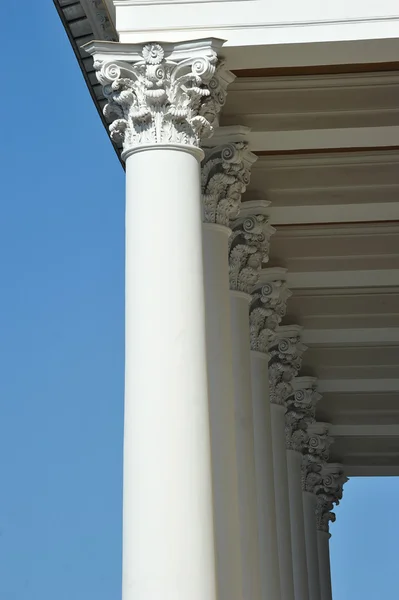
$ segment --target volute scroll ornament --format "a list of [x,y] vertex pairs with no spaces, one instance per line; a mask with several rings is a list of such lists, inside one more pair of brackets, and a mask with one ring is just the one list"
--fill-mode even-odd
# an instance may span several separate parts
[[302,490],[318,495],[322,490],[322,485],[324,474],[323,469],[328,460],[330,447],[334,440],[329,434],[330,424],[316,421],[307,425],[307,438],[304,450],[304,455],[302,461]]
[[122,144],[124,154],[139,146],[158,144],[180,144],[199,147],[201,139],[210,136],[218,122],[218,114],[225,101],[227,84],[235,78],[224,68],[212,46],[212,39],[189,44],[165,45],[154,42],[143,46],[92,42],[84,47],[93,56],[97,79],[103,87],[103,93],[107,102],[104,108],[104,115],[110,123],[109,129],[111,138],[116,144]]
[[307,348],[301,341],[300,337],[302,328],[298,326],[287,326],[278,328],[276,337],[271,343],[269,350],[270,357],[269,364],[269,373],[270,401],[281,406],[285,406],[287,399],[293,392],[292,381],[299,371],[302,363],[302,354]]
[[317,379],[310,377],[296,377],[293,381],[293,392],[287,399],[286,403],[287,409],[285,417],[286,426],[285,427],[287,449],[303,452],[305,451],[309,442],[309,434],[308,429],[315,421],[316,404],[321,397],[316,388]]
[[344,472],[343,466],[337,463],[326,463],[323,468],[323,475],[321,485],[321,489],[317,497],[316,512],[316,521],[318,530],[329,533],[329,523],[336,521],[336,516],[333,511],[334,505],[338,506],[343,496],[343,486],[348,480]]
[[250,307],[250,328],[251,350],[264,353],[268,353],[269,348],[273,339],[277,328],[285,314],[287,301],[292,294],[288,288],[285,279],[287,270],[278,268],[272,269],[263,269],[260,274],[259,282],[260,286],[254,290]]
[[269,223],[269,219],[267,215],[259,213],[242,215],[242,210],[240,216],[231,223],[232,232],[229,239],[229,268],[230,290],[243,291],[249,295],[258,282],[262,265],[269,260],[269,256],[270,238],[276,230]]
[[213,223],[229,227],[231,220],[236,219],[240,211],[241,203],[241,198],[249,183],[251,165],[257,159],[249,150],[247,142],[233,142],[207,149],[202,163],[201,176],[201,187],[204,218],[204,223]]

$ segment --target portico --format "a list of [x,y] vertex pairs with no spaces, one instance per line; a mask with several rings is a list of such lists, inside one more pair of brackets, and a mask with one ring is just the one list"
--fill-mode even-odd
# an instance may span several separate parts
[[[329,527],[349,476],[399,473],[397,406],[398,377],[399,211],[399,64],[392,63],[399,41],[391,37],[391,20],[382,14],[379,27],[368,14],[353,15],[344,26],[337,16],[296,25],[279,22],[280,39],[263,23],[265,2],[256,18],[253,3],[241,2],[246,17],[240,26],[233,2],[206,2],[207,11],[214,9],[215,25],[210,26],[202,12],[191,13],[195,3],[55,0],[89,86],[126,173],[126,345],[123,544],[123,600],[194,599],[199,600],[332,600],[329,554]],[[222,24],[221,4],[229,9],[229,27]],[[360,44],[359,31],[367,31],[370,38]],[[250,18],[259,20],[250,37]]]

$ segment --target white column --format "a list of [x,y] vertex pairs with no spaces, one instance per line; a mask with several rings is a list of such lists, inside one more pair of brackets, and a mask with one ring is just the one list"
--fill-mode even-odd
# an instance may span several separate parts
[[304,519],[304,510],[302,492],[302,455],[306,448],[307,436],[307,425],[314,421],[316,405],[321,396],[316,391],[316,379],[311,377],[295,377],[292,382],[293,392],[287,399],[286,403],[287,409],[285,417],[285,423],[287,454],[289,493],[291,527],[295,596],[296,600],[309,599],[309,588],[307,567]]
[[[243,587],[242,572],[239,515],[238,482],[236,456],[236,434],[233,377],[229,274],[228,263],[228,239],[231,232],[229,226],[230,216],[240,209],[240,196],[233,193],[240,182],[239,174],[246,170],[243,160],[246,149],[240,144],[232,143],[207,150],[202,167],[202,182],[204,259],[208,373],[209,381],[214,513],[218,592],[219,600],[241,600]],[[222,186],[214,184],[223,180]]]
[[329,540],[331,536],[329,532],[329,523],[335,521],[336,517],[333,511],[334,504],[338,505],[343,495],[343,486],[348,480],[344,472],[343,466],[338,463],[330,463],[328,462],[323,464],[321,472],[322,479],[316,503],[316,516],[317,536],[319,571],[321,596],[321,600],[332,600]]
[[249,304],[250,296],[246,293],[234,291],[231,295],[231,312],[233,356],[234,400],[236,423],[236,458],[238,471],[239,493],[239,505],[241,549],[243,572],[243,599],[260,600],[260,570],[257,516],[256,481],[255,472],[253,426],[249,333]]
[[321,489],[323,464],[328,459],[328,453],[332,440],[328,434],[329,424],[316,422],[308,425],[307,430],[308,435],[307,446],[307,450],[303,457],[302,468],[302,481],[304,512],[306,551],[308,573],[309,589],[309,600],[321,600],[321,594],[318,555],[317,525],[316,520],[317,496]]
[[[243,568],[243,598],[261,600],[260,565],[254,447],[254,430],[252,401],[249,315],[250,290],[257,281],[262,263],[268,256],[270,235],[275,231],[268,224],[267,211],[268,202],[242,204],[240,217],[232,222],[232,234],[229,241],[229,256],[230,296],[233,360],[234,400],[236,423],[236,453],[239,487],[239,506],[242,562]],[[256,209],[256,214],[251,213]]]
[[251,363],[251,375],[256,477],[259,543],[260,547],[261,581],[262,600],[281,600],[280,573],[277,538],[275,493],[272,446],[272,435],[268,364],[269,359],[268,348],[276,328],[285,312],[286,302],[291,294],[285,285],[286,269],[263,269],[260,274],[259,286],[253,294],[250,309]]
[[280,568],[282,600],[293,600],[295,596],[294,589],[292,545],[290,515],[288,476],[285,431],[285,401],[292,392],[291,382],[298,372],[300,368],[302,354],[306,348],[300,341],[300,335],[302,328],[298,326],[278,327],[276,338],[271,344],[270,349],[271,358],[269,364],[272,435],[273,458],[276,505],[276,515]]
[[288,481],[288,477],[284,431],[284,419],[285,407],[277,404],[271,404],[272,444],[276,508],[276,519],[278,542],[278,549],[280,568],[280,576],[282,600],[295,600],[294,588],[291,533],[290,526],[290,515]]
[[222,600],[241,599],[242,580],[238,507],[238,483],[235,456],[236,446],[233,392],[232,349],[229,302],[229,290],[227,244],[230,230],[222,225],[207,223],[203,225],[206,321],[207,341],[207,357],[209,384],[209,402],[211,433],[215,542],[217,565],[218,597]]
[[295,600],[309,600],[308,578],[306,556],[306,550],[304,520],[304,510],[302,498],[301,477],[301,468],[302,456],[300,452],[289,449],[287,453],[288,479],[291,530],[293,565],[293,571],[295,595]]
[[321,595],[321,600],[332,600],[331,570],[330,569],[330,554],[329,545],[330,533],[325,531],[318,530],[317,533],[319,568]]
[[150,44],[144,47],[95,41],[90,49],[108,102],[104,113],[112,122],[110,128],[112,140],[123,143],[123,156],[126,161],[126,353],[123,514],[123,600],[207,600],[216,598],[207,372],[206,368],[204,294],[199,160],[204,156],[198,147],[201,136],[212,130],[212,113],[218,105],[219,99],[205,94],[207,89],[220,88],[220,79],[216,73],[217,57],[210,41],[176,45]]
[[308,569],[309,589],[309,600],[321,600],[321,595],[319,578],[318,549],[316,522],[315,513],[317,496],[313,493],[305,491],[303,494],[304,516],[306,547],[306,552]]
[[256,475],[258,527],[261,573],[261,592],[262,600],[281,600],[280,573],[278,554],[274,481],[271,430],[271,420],[269,399],[268,354],[251,351],[251,376],[254,429],[254,442]]

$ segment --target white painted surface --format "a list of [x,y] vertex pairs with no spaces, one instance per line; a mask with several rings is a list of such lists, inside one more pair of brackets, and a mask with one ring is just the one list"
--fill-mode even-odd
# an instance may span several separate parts
[[338,0],[332,4],[321,4],[316,0],[310,0],[300,5],[291,0],[273,4],[261,0],[249,1],[217,0],[213,1],[205,0],[178,1],[162,0],[153,1],[143,0],[114,0],[116,11],[116,25],[121,41],[173,40],[196,39],[203,37],[218,37],[226,40],[228,46],[259,46],[263,45],[305,43],[396,38],[399,14],[395,0],[383,0],[377,5],[369,1],[353,0],[349,4],[343,0]]
[[[208,392],[206,368],[204,294],[199,168],[199,151],[188,147],[158,146],[135,151],[126,160],[126,365],[125,398],[123,543],[123,599],[176,600],[215,598],[215,578]],[[151,236],[147,231],[151,222]],[[163,268],[158,268],[164,258]]]
[[313,346],[330,346],[346,344],[361,345],[378,345],[382,344],[387,345],[393,344],[394,345],[399,344],[399,328],[392,327],[388,328],[359,328],[353,329],[349,328],[343,329],[313,329],[304,330],[302,338],[304,343]]
[[254,444],[256,473],[257,511],[261,570],[261,594],[262,600],[281,600],[280,577],[278,554],[276,519],[276,510],[273,465],[271,419],[269,395],[268,355],[263,353],[251,351],[251,378],[254,433]]
[[323,205],[270,207],[269,211],[270,217],[270,222],[274,225],[301,224],[338,223],[359,223],[380,221],[399,220],[399,202],[382,202],[380,203],[342,204]]
[[261,599],[260,582],[260,569],[257,512],[256,483],[254,448],[254,431],[252,403],[249,318],[249,296],[242,292],[230,291],[233,367],[236,444],[236,455],[238,474],[241,555],[243,574],[243,582],[242,597],[257,600]]
[[309,600],[309,590],[306,553],[305,531],[304,524],[304,512],[301,479],[301,474],[302,454],[293,450],[287,450],[288,484],[289,496],[291,533],[293,564],[293,571],[295,595],[295,600]]
[[270,404],[271,414],[273,458],[276,510],[276,519],[278,543],[278,549],[280,568],[280,576],[282,600],[294,600],[295,597],[294,590],[290,515],[287,462],[285,438],[285,407],[272,403]]
[[318,545],[315,510],[316,508],[316,495],[309,492],[303,492],[304,520],[305,529],[306,551],[308,571],[309,593],[309,600],[321,600],[320,580],[319,571]]
[[330,565],[330,553],[329,544],[330,534],[327,532],[318,530],[317,533],[318,550],[319,562],[319,569],[321,593],[321,600],[332,600],[331,570]]
[[251,151],[255,152],[262,151],[276,151],[303,150],[306,154],[306,150],[362,147],[366,148],[374,146],[387,147],[399,145],[399,126],[381,126],[370,128],[366,127],[334,129],[313,129],[297,131],[264,131],[252,130],[248,137]]
[[236,446],[235,416],[233,394],[232,345],[230,311],[230,297],[227,253],[229,229],[218,224],[203,224],[203,231],[207,349],[207,362],[208,368],[212,458],[214,514],[215,524],[215,543],[217,567],[218,595],[219,600],[241,600],[242,580],[241,553],[239,524],[237,467],[235,458]]
[[348,425],[342,424],[330,425],[330,433],[333,438],[354,436],[355,437],[392,437],[399,438],[399,423],[395,423],[391,424],[354,424]]
[[342,288],[399,286],[399,269],[382,269],[380,270],[335,271],[322,271],[304,272],[288,273],[287,278],[288,286],[292,289],[301,289]]
[[381,378],[377,379],[345,379],[319,380],[318,389],[320,393],[327,392],[363,392],[367,393],[380,392],[399,392],[399,379],[386,379]]

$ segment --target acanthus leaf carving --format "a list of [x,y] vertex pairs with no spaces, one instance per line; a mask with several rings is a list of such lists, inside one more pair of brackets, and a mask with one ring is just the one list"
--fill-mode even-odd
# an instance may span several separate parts
[[334,505],[338,505],[343,496],[343,486],[348,480],[341,465],[337,463],[327,463],[323,466],[321,488],[317,497],[316,510],[316,519],[317,527],[320,531],[329,532],[329,523],[336,521],[336,516],[333,511]]
[[232,224],[232,232],[229,238],[229,268],[230,290],[243,291],[249,295],[258,281],[262,264],[268,261],[270,238],[275,231],[269,224],[268,217],[262,214],[255,214],[234,220]]
[[316,379],[307,377],[296,377],[293,381],[294,392],[287,398],[286,404],[287,408],[285,416],[285,425],[286,443],[287,449],[303,452],[306,448],[309,438],[308,427],[315,422],[316,404],[321,397],[316,390]]
[[298,373],[300,369],[302,360],[302,355],[306,348],[301,342],[300,337],[300,327],[295,331],[283,327],[278,330],[276,339],[272,341],[269,350],[270,357],[269,364],[269,375],[270,401],[274,404],[285,406],[286,401],[292,392],[292,380]]
[[316,494],[320,493],[323,479],[323,468],[329,457],[329,449],[334,440],[329,434],[329,424],[316,421],[307,425],[307,438],[304,449],[304,455],[302,461],[302,486],[303,490]]
[[[268,353],[269,348],[275,336],[276,330],[286,312],[286,304],[288,299],[292,294],[288,288],[284,279],[276,275],[253,292],[250,307],[250,332],[251,350],[264,353]],[[267,272],[266,269],[263,273]]]
[[[119,60],[119,55],[105,59],[103,54],[96,51],[96,41],[86,50],[93,55],[97,78],[103,88],[103,93],[107,103],[104,108],[104,115],[110,123],[109,129],[111,138],[115,143],[123,145],[124,154],[141,145],[166,144],[181,144],[199,147],[201,139],[210,136],[218,122],[218,114],[225,100],[229,78],[223,64],[219,62],[217,55],[210,42],[199,42],[195,51],[179,49],[179,45],[170,48],[157,43],[150,43],[141,47],[133,46],[127,60]],[[118,51],[117,44],[111,47]]]
[[250,167],[256,157],[249,151],[247,142],[229,143],[206,150],[205,157],[202,164],[201,177],[201,183],[202,199],[205,223],[214,223],[229,227],[230,220],[237,218],[240,210],[241,197],[249,183],[250,177]]

